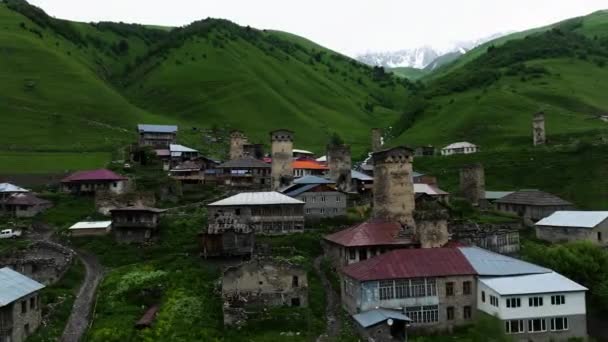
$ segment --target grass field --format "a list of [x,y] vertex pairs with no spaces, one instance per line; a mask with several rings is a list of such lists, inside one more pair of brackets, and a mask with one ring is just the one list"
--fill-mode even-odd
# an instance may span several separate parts
[[107,152],[4,152],[0,151],[0,174],[17,174],[15,173],[34,174],[63,173],[68,171],[101,168],[105,167],[111,160],[111,153]]

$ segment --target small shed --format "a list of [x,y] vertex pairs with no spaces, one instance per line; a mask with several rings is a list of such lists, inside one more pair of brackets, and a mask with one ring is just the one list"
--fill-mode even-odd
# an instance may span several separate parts
[[73,225],[68,229],[71,236],[75,237],[92,236],[101,236],[106,235],[110,232],[112,224],[112,220],[108,221],[86,221],[78,222]]

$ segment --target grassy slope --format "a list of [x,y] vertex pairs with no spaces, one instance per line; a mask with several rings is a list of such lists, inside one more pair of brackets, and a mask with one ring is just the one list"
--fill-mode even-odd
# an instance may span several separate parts
[[422,78],[429,73],[424,69],[420,69],[409,67],[395,67],[397,68],[392,68],[387,71],[389,71],[398,76],[401,77],[407,78],[411,80],[417,80]]

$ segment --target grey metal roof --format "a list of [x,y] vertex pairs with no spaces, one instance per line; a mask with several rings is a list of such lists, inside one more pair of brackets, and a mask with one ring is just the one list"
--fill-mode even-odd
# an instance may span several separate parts
[[458,247],[475,270],[480,276],[506,276],[532,274],[547,273],[552,272],[552,270],[536,265],[511,257],[496,253],[477,247]]
[[383,322],[389,319],[404,321],[411,321],[411,319],[402,313],[396,310],[380,309],[374,309],[353,315],[353,317],[363,328],[367,328]]
[[239,158],[241,159],[236,159],[228,161],[218,166],[220,168],[271,168],[271,165],[262,161],[252,158]]
[[496,203],[519,204],[524,205],[547,206],[567,206],[573,204],[560,198],[552,194],[544,192],[539,190],[531,189],[526,190],[520,190],[506,196],[502,198],[497,200]]
[[495,200],[500,199],[504,197],[513,193],[513,191],[485,191],[485,199],[490,200]]
[[0,183],[0,193],[9,192],[29,192],[29,190],[25,189],[15,185],[8,183]]
[[357,179],[363,181],[371,181],[375,180],[371,177],[361,172],[355,170],[351,170],[351,178],[353,179]]
[[199,152],[196,150],[183,145],[177,144],[171,144],[169,145],[170,147],[169,149],[172,153],[177,152]]
[[37,291],[45,287],[44,285],[17,272],[7,267],[5,267],[0,269],[0,307],[7,305],[21,298]]
[[541,220],[534,225],[539,226],[571,227],[583,228],[593,228],[607,219],[608,219],[608,211],[556,211],[551,215]]
[[208,206],[230,206],[253,205],[263,205],[286,204],[304,204],[304,202],[274,191],[269,192],[244,192],[209,204]]
[[545,293],[572,292],[587,291],[587,288],[569,279],[558,273],[552,272],[548,273],[515,276],[509,277],[503,277],[479,278],[480,282],[492,289],[501,295],[514,295],[537,294]]
[[288,195],[286,196],[294,197],[315,188],[316,187],[320,185],[318,184],[303,184],[305,185],[291,187],[283,191],[283,194]]
[[293,181],[294,184],[334,184],[334,182],[324,178],[316,176],[310,175],[306,176],[304,176]]
[[178,126],[174,125],[158,125],[142,124],[138,124],[137,127],[139,132],[143,132],[164,133],[174,133],[178,131]]

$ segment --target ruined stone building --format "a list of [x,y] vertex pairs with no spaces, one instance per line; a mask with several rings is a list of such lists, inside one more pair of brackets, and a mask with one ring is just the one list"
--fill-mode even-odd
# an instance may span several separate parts
[[536,237],[542,240],[554,243],[570,242],[575,241],[587,241],[602,247],[608,246],[608,211],[557,211],[549,216],[542,219],[535,224]]
[[159,228],[160,214],[167,210],[141,206],[130,206],[111,210],[112,222],[112,231],[117,242],[122,243],[144,243],[153,241],[157,239],[159,235]]
[[271,175],[271,189],[276,191],[292,183],[293,177],[293,169],[292,165],[293,157],[293,150],[294,132],[286,129],[281,129],[270,132],[271,142],[271,156],[272,160]]
[[502,198],[495,201],[496,209],[503,212],[515,214],[523,218],[528,223],[535,222],[553,214],[555,211],[571,210],[575,209],[573,204],[554,195],[549,193],[534,189],[524,189],[512,193]]
[[128,178],[106,169],[100,169],[96,170],[78,171],[69,175],[61,180],[61,191],[74,194],[94,194],[100,191],[115,194],[120,194],[125,193],[128,189]]
[[372,153],[380,151],[382,148],[383,144],[382,129],[380,128],[372,128],[371,133],[371,145]]
[[28,245],[27,247],[15,250],[10,253],[5,253],[0,256],[0,268],[4,267],[8,267],[36,281],[46,285],[51,285],[61,279],[72,263],[74,255],[73,251],[59,244],[48,241],[38,241]]
[[214,257],[248,257],[253,254],[255,243],[254,231],[248,222],[241,220],[240,215],[236,215],[235,211],[222,211],[218,210],[208,216],[208,226],[198,235],[199,239],[200,251],[201,256],[205,258]]
[[262,144],[248,144],[250,143],[243,145],[243,155],[246,157],[254,158],[255,159],[261,160],[265,157],[264,150],[264,145]]
[[149,146],[156,149],[161,148],[168,148],[170,144],[175,143],[178,131],[178,127],[174,125],[161,125],[137,124],[137,130],[139,137],[139,146],[142,147]]
[[307,176],[296,180],[297,182],[282,190],[282,194],[298,199],[305,203],[304,208],[304,215],[307,220],[315,220],[332,217],[345,216],[347,207],[347,194],[337,189],[335,185],[332,181],[323,178],[312,176]]
[[270,180],[271,172],[271,165],[259,160],[249,157],[244,157],[225,162],[217,167],[220,172],[217,176],[220,183],[231,187],[247,189],[269,189],[271,184]]
[[449,214],[443,202],[440,202],[437,198],[430,195],[424,194],[430,198],[426,200],[417,199],[416,204],[416,209],[414,213],[414,217],[416,224],[415,237],[421,248],[436,248],[444,246],[451,238],[448,229]]
[[344,192],[351,192],[351,175],[352,163],[350,146],[346,145],[327,145],[327,159],[329,170],[329,177],[336,185],[338,189]]
[[248,144],[248,140],[245,134],[241,131],[237,130],[233,130],[230,134],[230,142],[229,159],[232,160],[243,158],[245,156],[244,145]]
[[546,142],[545,121],[544,112],[539,112],[534,115],[532,122],[533,146],[544,145]]
[[228,325],[239,324],[239,320],[246,319],[245,312],[258,310],[273,306],[308,307],[308,282],[306,270],[301,266],[284,261],[269,259],[255,259],[248,262],[228,268],[223,272],[222,281],[222,297],[224,301],[224,323]]
[[24,342],[40,325],[42,320],[41,309],[41,303],[39,293],[45,286],[7,267],[0,268],[0,341],[15,342]]
[[52,202],[38,197],[34,194],[30,192],[26,192],[24,193],[16,193],[0,201],[0,216],[4,215],[21,218],[27,218],[36,216],[52,206]]
[[519,232],[520,224],[483,224],[459,222],[450,222],[449,227],[452,240],[457,241],[462,244],[466,245],[475,246],[501,254],[512,255],[517,254],[520,249],[520,241]]
[[475,206],[479,206],[483,202],[485,195],[485,175],[483,165],[479,164],[471,164],[460,169],[460,191],[463,197]]

